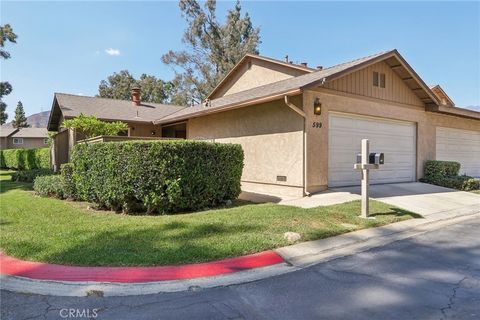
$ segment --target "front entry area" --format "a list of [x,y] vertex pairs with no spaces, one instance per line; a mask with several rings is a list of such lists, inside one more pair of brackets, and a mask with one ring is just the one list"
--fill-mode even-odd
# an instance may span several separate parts
[[360,185],[361,173],[354,170],[353,165],[356,161],[356,154],[360,152],[362,139],[370,139],[370,152],[383,152],[385,156],[385,164],[377,170],[370,170],[370,184],[377,184],[416,181],[416,123],[398,121],[372,117],[368,117],[350,114],[330,113],[329,117],[328,178],[328,187],[335,187]]

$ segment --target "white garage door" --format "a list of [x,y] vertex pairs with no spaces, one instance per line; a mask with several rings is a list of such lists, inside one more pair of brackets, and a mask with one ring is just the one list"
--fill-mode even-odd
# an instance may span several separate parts
[[460,174],[465,174],[476,177],[480,177],[480,131],[469,131],[449,128],[437,127],[436,130],[436,156],[437,160],[452,161],[458,161],[461,165]]
[[415,181],[416,143],[416,127],[414,123],[409,122],[391,121],[386,119],[363,117],[347,114],[329,114],[329,159],[328,182],[330,187],[360,185],[361,173],[353,170],[353,165],[356,161],[356,154],[361,152],[361,139],[370,139],[370,152],[383,152],[385,156],[385,164],[380,166],[380,170],[370,170],[370,183],[375,184]]

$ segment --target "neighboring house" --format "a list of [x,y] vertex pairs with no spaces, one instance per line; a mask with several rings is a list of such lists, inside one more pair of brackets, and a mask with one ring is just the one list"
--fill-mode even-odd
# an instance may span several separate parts
[[162,128],[153,124],[154,120],[165,116],[185,108],[183,107],[151,103],[142,103],[140,100],[140,91],[137,89],[132,90],[132,102],[123,100],[110,99],[95,97],[80,96],[60,93],[55,93],[49,120],[47,127],[49,131],[55,131],[59,132],[52,138],[53,145],[52,152],[52,163],[55,170],[59,169],[60,165],[69,161],[72,148],[79,140],[86,138],[80,133],[62,128],[62,123],[64,119],[71,119],[81,114],[88,115],[93,115],[102,120],[107,121],[121,121],[128,124],[128,130],[122,135],[133,137],[160,137],[164,136],[182,138],[186,138],[186,132],[185,125],[181,126],[165,127],[162,133]]
[[46,128],[4,128],[3,125],[0,131],[0,149],[14,149],[23,148],[28,149],[35,148],[48,147],[48,132]]
[[[361,139],[369,138],[372,152],[385,152],[385,164],[371,174],[372,184],[416,181],[423,176],[423,165],[426,160],[451,160],[461,162],[463,173],[480,177],[480,112],[457,108],[440,87],[431,90],[395,49],[327,68],[312,68],[253,55],[246,55],[218,85],[203,104],[187,108],[164,106],[165,111],[151,122],[146,121],[144,125],[163,136],[175,136],[178,129],[186,138],[241,144],[245,153],[245,163],[242,179],[242,190],[260,193],[299,196],[324,190],[330,187],[357,185],[360,181],[360,173],[353,170]],[[125,109],[136,108],[128,102],[121,102]],[[62,120],[60,114],[54,123],[52,128]],[[56,107],[57,94],[52,114]],[[64,103],[66,109],[71,107]]]

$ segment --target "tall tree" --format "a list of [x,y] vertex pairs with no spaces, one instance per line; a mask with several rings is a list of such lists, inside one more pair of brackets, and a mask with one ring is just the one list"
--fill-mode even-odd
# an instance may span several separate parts
[[[4,59],[9,59],[11,54],[3,49],[7,41],[14,43],[16,42],[17,35],[13,31],[12,27],[8,24],[4,24],[6,25],[0,26],[0,56]],[[2,100],[3,96],[8,95],[12,90],[12,86],[7,82],[0,82],[0,124],[4,124],[8,118],[6,111],[7,104]]]
[[6,110],[7,104],[2,101],[0,101],[0,125],[1,125],[5,124],[8,118],[8,113],[7,115]]
[[170,99],[172,89],[172,85],[170,82],[166,82],[151,75],[142,74],[138,80],[133,77],[127,70],[123,70],[118,73],[114,73],[107,78],[107,80],[102,80],[99,86],[99,92],[98,96],[108,98],[127,100],[131,100],[131,88],[134,84],[140,86],[141,90],[141,101],[145,102],[162,103],[168,103]]
[[23,105],[21,101],[18,101],[17,106],[15,110],[15,117],[13,121],[12,122],[12,126],[15,128],[22,128],[30,126],[28,125],[24,110]]
[[187,26],[182,39],[187,48],[181,51],[170,51],[161,57],[165,64],[172,66],[175,71],[173,103],[185,105],[201,102],[221,79],[245,54],[250,53],[258,54],[258,47],[260,43],[259,28],[254,28],[247,12],[242,18],[241,6],[238,0],[234,8],[228,11],[225,23],[219,22],[216,16],[216,0],[207,0],[202,8],[197,0],[180,0],[179,5],[182,15],[187,20]]

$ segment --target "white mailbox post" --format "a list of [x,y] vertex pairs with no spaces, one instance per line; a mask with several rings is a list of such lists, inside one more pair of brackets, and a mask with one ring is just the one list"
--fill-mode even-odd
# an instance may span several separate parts
[[383,154],[370,154],[369,149],[369,139],[362,139],[361,144],[361,157],[357,157],[361,162],[354,164],[354,169],[361,170],[362,174],[361,187],[361,217],[365,218],[369,218],[369,170],[374,169],[378,169],[380,164],[384,164],[384,158]]

